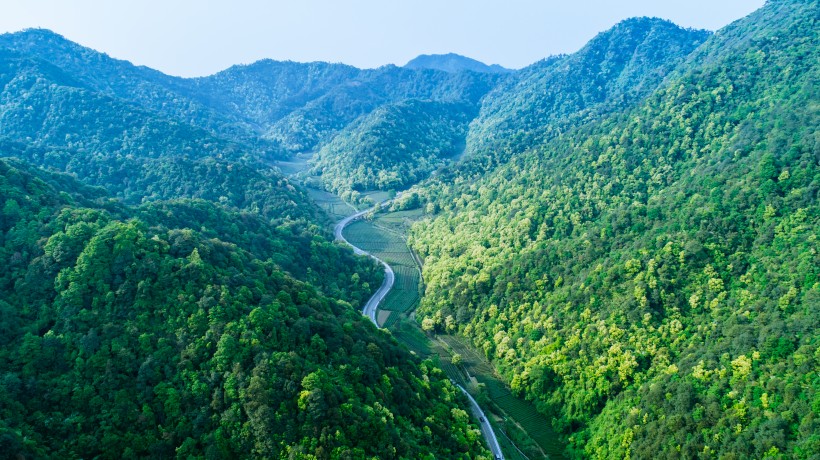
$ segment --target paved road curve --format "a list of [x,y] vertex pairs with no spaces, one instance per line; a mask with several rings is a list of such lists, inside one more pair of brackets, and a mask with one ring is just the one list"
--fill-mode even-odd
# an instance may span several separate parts
[[[380,327],[376,318],[377,308],[379,304],[386,296],[394,284],[395,276],[391,267],[384,261],[350,243],[343,237],[343,231],[346,226],[377,208],[389,205],[392,200],[387,200],[372,208],[357,212],[349,216],[337,223],[334,229],[335,239],[351,246],[356,255],[367,255],[382,264],[385,268],[385,277],[381,286],[366,303],[363,308],[362,313],[369,318],[376,326]],[[473,415],[479,418],[481,431],[496,459],[502,460],[504,457],[492,427],[480,407],[472,396],[460,385],[456,384],[461,391],[469,398]]]
[[[358,219],[377,208],[375,207],[354,213],[337,223],[334,229],[335,239],[345,243],[353,248],[355,254],[360,255],[367,255],[382,264],[385,269],[385,275],[383,283],[363,307],[362,313],[369,318],[378,327],[380,327],[377,320],[377,308],[380,302],[386,297],[393,285],[395,280],[395,275],[392,269],[387,263],[371,254],[353,245],[343,237],[343,229],[352,222]],[[389,205],[391,200],[388,200],[377,206],[385,206]]]
[[457,384],[455,385],[466,395],[470,402],[473,415],[479,418],[481,431],[487,442],[496,459],[503,459],[504,457],[499,444],[492,427],[489,421],[476,401],[461,385]]

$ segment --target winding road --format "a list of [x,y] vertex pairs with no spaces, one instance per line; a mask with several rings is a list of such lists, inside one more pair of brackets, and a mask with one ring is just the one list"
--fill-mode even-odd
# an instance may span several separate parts
[[387,296],[395,281],[395,275],[392,269],[387,263],[373,255],[352,244],[344,238],[343,233],[344,228],[352,222],[360,218],[380,206],[385,206],[390,204],[391,200],[387,200],[376,206],[353,214],[345,218],[336,224],[334,231],[335,239],[349,245],[357,255],[367,255],[383,265],[385,269],[385,275],[383,283],[373,295],[365,304],[362,310],[363,315],[367,316],[378,327],[380,327],[376,318],[378,304]]
[[[368,256],[385,266],[385,277],[381,286],[365,304],[362,310],[363,315],[367,316],[380,329],[376,316],[378,304],[387,296],[395,281],[395,275],[392,269],[387,263],[370,253],[352,244],[344,238],[343,231],[346,226],[378,208],[384,207],[390,204],[392,200],[387,200],[371,208],[357,212],[345,218],[336,224],[334,228],[335,239],[346,244],[352,248],[355,254]],[[487,418],[474,398],[460,385],[455,385],[466,395],[470,402],[471,413],[478,418],[482,434],[496,459],[503,460],[504,457],[493,429]]]
[[460,384],[455,384],[465,395],[469,399],[473,415],[479,418],[481,431],[496,459],[503,459],[504,457],[497,439],[492,427],[489,421],[476,401]]

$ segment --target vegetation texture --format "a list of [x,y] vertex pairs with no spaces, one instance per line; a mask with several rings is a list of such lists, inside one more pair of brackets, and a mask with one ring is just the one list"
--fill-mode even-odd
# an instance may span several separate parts
[[[820,256],[816,253],[820,213],[818,201],[820,31],[816,1],[771,1],[758,12],[720,31],[689,55],[659,86],[625,110],[593,117],[551,136],[549,121],[536,131],[524,116],[519,130],[512,119],[485,114],[486,123],[507,123],[495,144],[510,161],[482,175],[479,166],[444,175],[416,192],[439,215],[414,227],[411,242],[424,259],[424,277],[428,288],[419,311],[443,330],[451,317],[460,333],[485,352],[516,391],[528,396],[569,438],[574,456],[596,458],[760,458],[769,457],[814,458],[820,455],[820,342]],[[626,46],[648,21],[630,21],[593,40]],[[521,109],[535,114],[531,106],[550,102],[550,92]],[[659,54],[640,45],[634,56]],[[515,132],[533,133],[519,140]],[[514,91],[500,99],[516,99]]]
[[320,176],[319,181],[324,188],[340,194],[353,191],[404,189],[424,179],[432,172],[463,151],[468,124],[475,115],[474,106],[463,103],[448,103],[414,100],[410,100],[380,108],[354,122],[318,152],[315,162],[308,174]]
[[0,216],[0,259],[9,263],[0,276],[0,449],[4,454],[54,458],[219,457],[314,458],[473,458],[482,451],[479,431],[469,425],[467,413],[455,405],[461,395],[431,362],[420,362],[389,336],[375,330],[356,309],[379,283],[379,268],[310,233],[295,233],[287,226],[273,227],[255,215],[238,215],[211,203],[182,201],[129,208],[107,199],[103,190],[86,187],[64,176],[47,174],[14,162],[0,161],[0,189],[4,202]]
[[[820,3],[809,0],[769,0],[761,10],[712,34],[649,18],[629,19],[598,35],[576,54],[550,58],[511,73],[457,56],[422,56],[407,66],[363,70],[340,64],[261,61],[197,79],[174,78],[82,47],[46,30],[0,35],[0,157],[0,209],[0,453],[33,458],[236,457],[295,458],[487,458],[479,433],[465,410],[463,398],[433,361],[422,360],[362,317],[357,310],[381,282],[381,267],[332,242],[328,224],[352,209],[328,190],[355,204],[395,197],[385,227],[404,231],[413,219],[408,243],[423,260],[424,293],[414,317],[426,333],[458,336],[458,352],[443,366],[460,373],[458,361],[483,352],[488,373],[498,372],[487,393],[499,405],[518,412],[504,384],[540,411],[533,424],[549,419],[571,458],[819,458],[820,447],[820,257],[817,246],[820,223]],[[404,340],[423,351],[429,342],[396,313],[386,319]],[[352,225],[350,231],[385,251],[409,255],[400,236],[381,242]],[[410,259],[397,273],[405,295],[420,284]],[[281,174],[282,169],[324,189],[307,191]],[[412,309],[416,299],[407,295],[390,305],[396,311]]]

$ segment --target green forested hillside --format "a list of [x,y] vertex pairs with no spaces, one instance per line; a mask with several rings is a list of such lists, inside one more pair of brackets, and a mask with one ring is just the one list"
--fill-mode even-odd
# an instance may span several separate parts
[[[440,214],[413,227],[411,242],[424,259],[424,279],[428,286],[419,312],[443,329],[450,323],[486,353],[516,390],[535,402],[569,438],[574,456],[596,458],[816,458],[820,453],[820,342],[820,257],[817,252],[820,139],[820,33],[817,1],[779,0],[716,33],[634,108],[592,118],[555,136],[528,136],[534,141],[517,147],[522,153],[486,176],[449,174],[416,191]],[[516,120],[500,118],[511,127],[501,143],[518,143]],[[525,117],[521,131],[531,130]]]
[[79,45],[51,31],[43,29],[29,29],[16,33],[0,35],[0,48],[43,62],[48,63],[73,78],[75,85],[110,98],[114,98],[171,119],[207,130],[221,137],[226,137],[253,145],[258,154],[275,156],[280,153],[277,146],[258,138],[254,125],[234,106],[232,111],[213,103],[209,94],[198,90],[194,80],[170,76],[146,67],[135,66],[129,62],[115,59],[105,54]]
[[446,103],[430,101],[410,100],[379,108],[350,125],[319,151],[309,174],[318,175],[323,187],[337,193],[378,189],[383,190],[400,189],[416,183],[444,164],[444,160],[461,154],[469,122],[475,115],[475,106],[464,103]]
[[200,128],[165,118],[110,97],[85,89],[75,78],[50,64],[0,49],[0,82],[4,96],[0,102],[0,141],[6,155],[13,155],[37,165],[72,173],[87,183],[104,186],[114,195],[131,203],[157,199],[200,198],[223,202],[241,209],[256,210],[269,217],[289,218],[316,217],[316,209],[302,205],[309,200],[304,193],[296,190],[274,171],[255,162],[255,151],[247,145],[221,139]]
[[501,74],[470,71],[477,63],[440,55],[408,66],[360,69],[340,64],[261,61],[193,80],[173,77],[106,56],[41,29],[0,36],[0,157],[0,182],[0,457],[47,458],[489,458],[460,394],[433,362],[421,360],[359,314],[359,308],[381,282],[381,267],[332,242],[327,217],[300,186],[279,173],[271,163],[301,152],[316,152],[307,179],[348,199],[363,190],[411,188],[395,206],[426,217],[411,228],[409,245],[422,257],[425,292],[415,316],[428,332],[457,333],[484,353],[514,392],[531,400],[567,440],[572,458],[820,458],[820,205],[820,5],[814,0],[769,0],[761,10],[715,33],[686,29],[656,18],[624,20],[574,54],[549,58],[519,71]]
[[[346,133],[336,144],[348,144],[351,133],[362,129],[362,123],[350,125],[362,116],[375,121],[390,113],[392,125],[414,124],[422,130],[417,141],[412,133],[389,130],[373,142],[390,146],[393,134],[418,147],[407,167],[393,167],[395,160],[389,159],[384,167],[378,164],[382,152],[361,152],[367,166],[392,178],[379,180],[380,187],[395,187],[417,182],[438,165],[438,157],[460,149],[467,116],[473,117],[477,102],[501,77],[466,71],[455,74],[427,69],[412,70],[393,66],[364,70],[340,64],[263,61],[231,68],[208,77],[189,79],[178,78],[112,58],[69,41],[48,30],[35,29],[0,36],[0,79],[5,97],[0,102],[0,136],[51,151],[47,160],[40,158],[38,164],[74,173],[82,179],[103,186],[126,200],[184,197],[206,198],[227,197],[232,205],[247,209],[242,200],[231,200],[232,192],[197,173],[214,169],[247,166],[268,176],[277,176],[261,164],[298,152],[318,149],[333,140],[340,131]],[[363,183],[362,176],[354,180],[344,179],[348,190]],[[417,99],[430,101],[426,110],[415,109]],[[351,177],[356,172],[346,166],[335,171]],[[252,191],[238,194],[252,195],[265,186],[254,186]],[[144,171],[124,179],[124,171]],[[164,174],[172,170],[184,176],[179,178]]]
[[497,75],[462,72],[454,74],[427,69],[411,70],[389,65],[380,68],[362,71],[358,77],[335,87],[320,97],[312,100],[272,125],[265,137],[281,143],[284,147],[293,151],[309,151],[329,142],[336,133],[359,117],[384,105],[411,99],[421,99],[452,103],[465,103],[476,104],[494,85],[501,78]]
[[571,55],[552,57],[536,63],[515,73],[492,90],[483,101],[480,114],[471,128],[467,141],[467,155],[486,168],[486,161],[504,161],[510,154],[522,151],[533,145],[560,134],[575,125],[583,123],[604,113],[625,109],[653,90],[671,70],[709,36],[708,32],[681,28],[669,21],[653,18],[634,18],[622,22],[595,37],[580,51]]
[[[248,65],[235,66],[211,76],[188,79],[169,76],[157,71],[112,58],[102,53],[83,47],[47,30],[31,29],[17,33],[0,35],[0,52],[36,61],[70,77],[74,87],[129,105],[183,125],[199,128],[218,138],[239,142],[246,151],[258,157],[279,158],[293,152],[311,150],[330,140],[336,132],[358,117],[386,104],[417,98],[453,102],[467,101],[474,103],[496,83],[498,76],[466,72],[455,75],[445,72],[426,69],[411,70],[392,66],[364,70],[341,64],[280,62],[264,60]],[[2,73],[13,77],[16,72],[7,70]]]
[[[298,66],[290,78],[287,63],[279,77],[257,72],[195,80],[176,79],[88,50],[44,30],[0,37],[0,132],[2,153],[19,159],[0,161],[0,260],[9,261],[0,278],[0,367],[0,452],[37,458],[131,457],[432,458],[483,458],[480,434],[470,423],[461,396],[433,363],[420,361],[361,317],[358,309],[381,281],[381,269],[331,242],[325,216],[307,195],[263,162],[278,155],[255,132],[339,86],[361,71],[344,66]],[[390,76],[372,79],[389,95],[377,99],[366,111],[413,93],[415,73],[407,71],[398,82]],[[459,79],[449,79],[442,87],[434,75],[418,93],[443,98],[460,93]],[[334,127],[344,127],[347,114],[319,114]],[[71,173],[89,187],[70,177],[41,170],[37,166]],[[261,90],[274,104],[264,113]]]
[[0,48],[0,83],[4,96],[0,104],[0,135],[23,140],[32,145],[57,147],[110,154],[136,153],[144,157],[187,155],[196,158],[221,156],[234,159],[243,153],[239,145],[216,138],[205,131],[140,109],[125,102],[85,88],[76,77],[49,63]]
[[380,270],[312,233],[295,231],[289,225],[273,227],[254,215],[240,215],[205,201],[157,203],[134,209],[106,199],[103,192],[17,162],[0,160],[0,260],[7,264],[0,274],[0,446],[4,456],[37,458],[236,457],[297,458],[474,458],[482,452],[478,430],[468,426],[468,414],[454,405],[461,395],[430,362],[419,362],[390,337],[375,330],[356,308],[379,282]]
[[362,70],[347,65],[318,62],[310,63],[282,62],[270,60],[262,60],[251,64],[234,66],[211,76],[194,79],[194,83],[198,92],[206,95],[211,104],[223,111],[236,112],[259,129],[263,130],[313,100],[323,96],[338,86],[345,84],[361,75]]

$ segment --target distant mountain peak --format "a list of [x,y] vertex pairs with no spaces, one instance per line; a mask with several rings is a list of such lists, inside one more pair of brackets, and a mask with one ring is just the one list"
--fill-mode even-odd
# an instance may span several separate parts
[[27,28],[19,31],[0,34],[0,44],[13,47],[30,50],[35,47],[47,45],[77,50],[86,48],[68,39],[62,35],[49,29],[41,28]]
[[512,72],[513,70],[505,68],[496,64],[488,65],[474,59],[452,53],[446,54],[422,54],[408,62],[404,67],[411,69],[431,69],[454,73],[467,70],[482,73],[493,73],[498,74]]
[[14,32],[9,32],[1,35],[24,37],[34,37],[53,38],[67,40],[64,36],[58,33],[46,28],[40,28],[34,27],[32,28],[27,28]]

